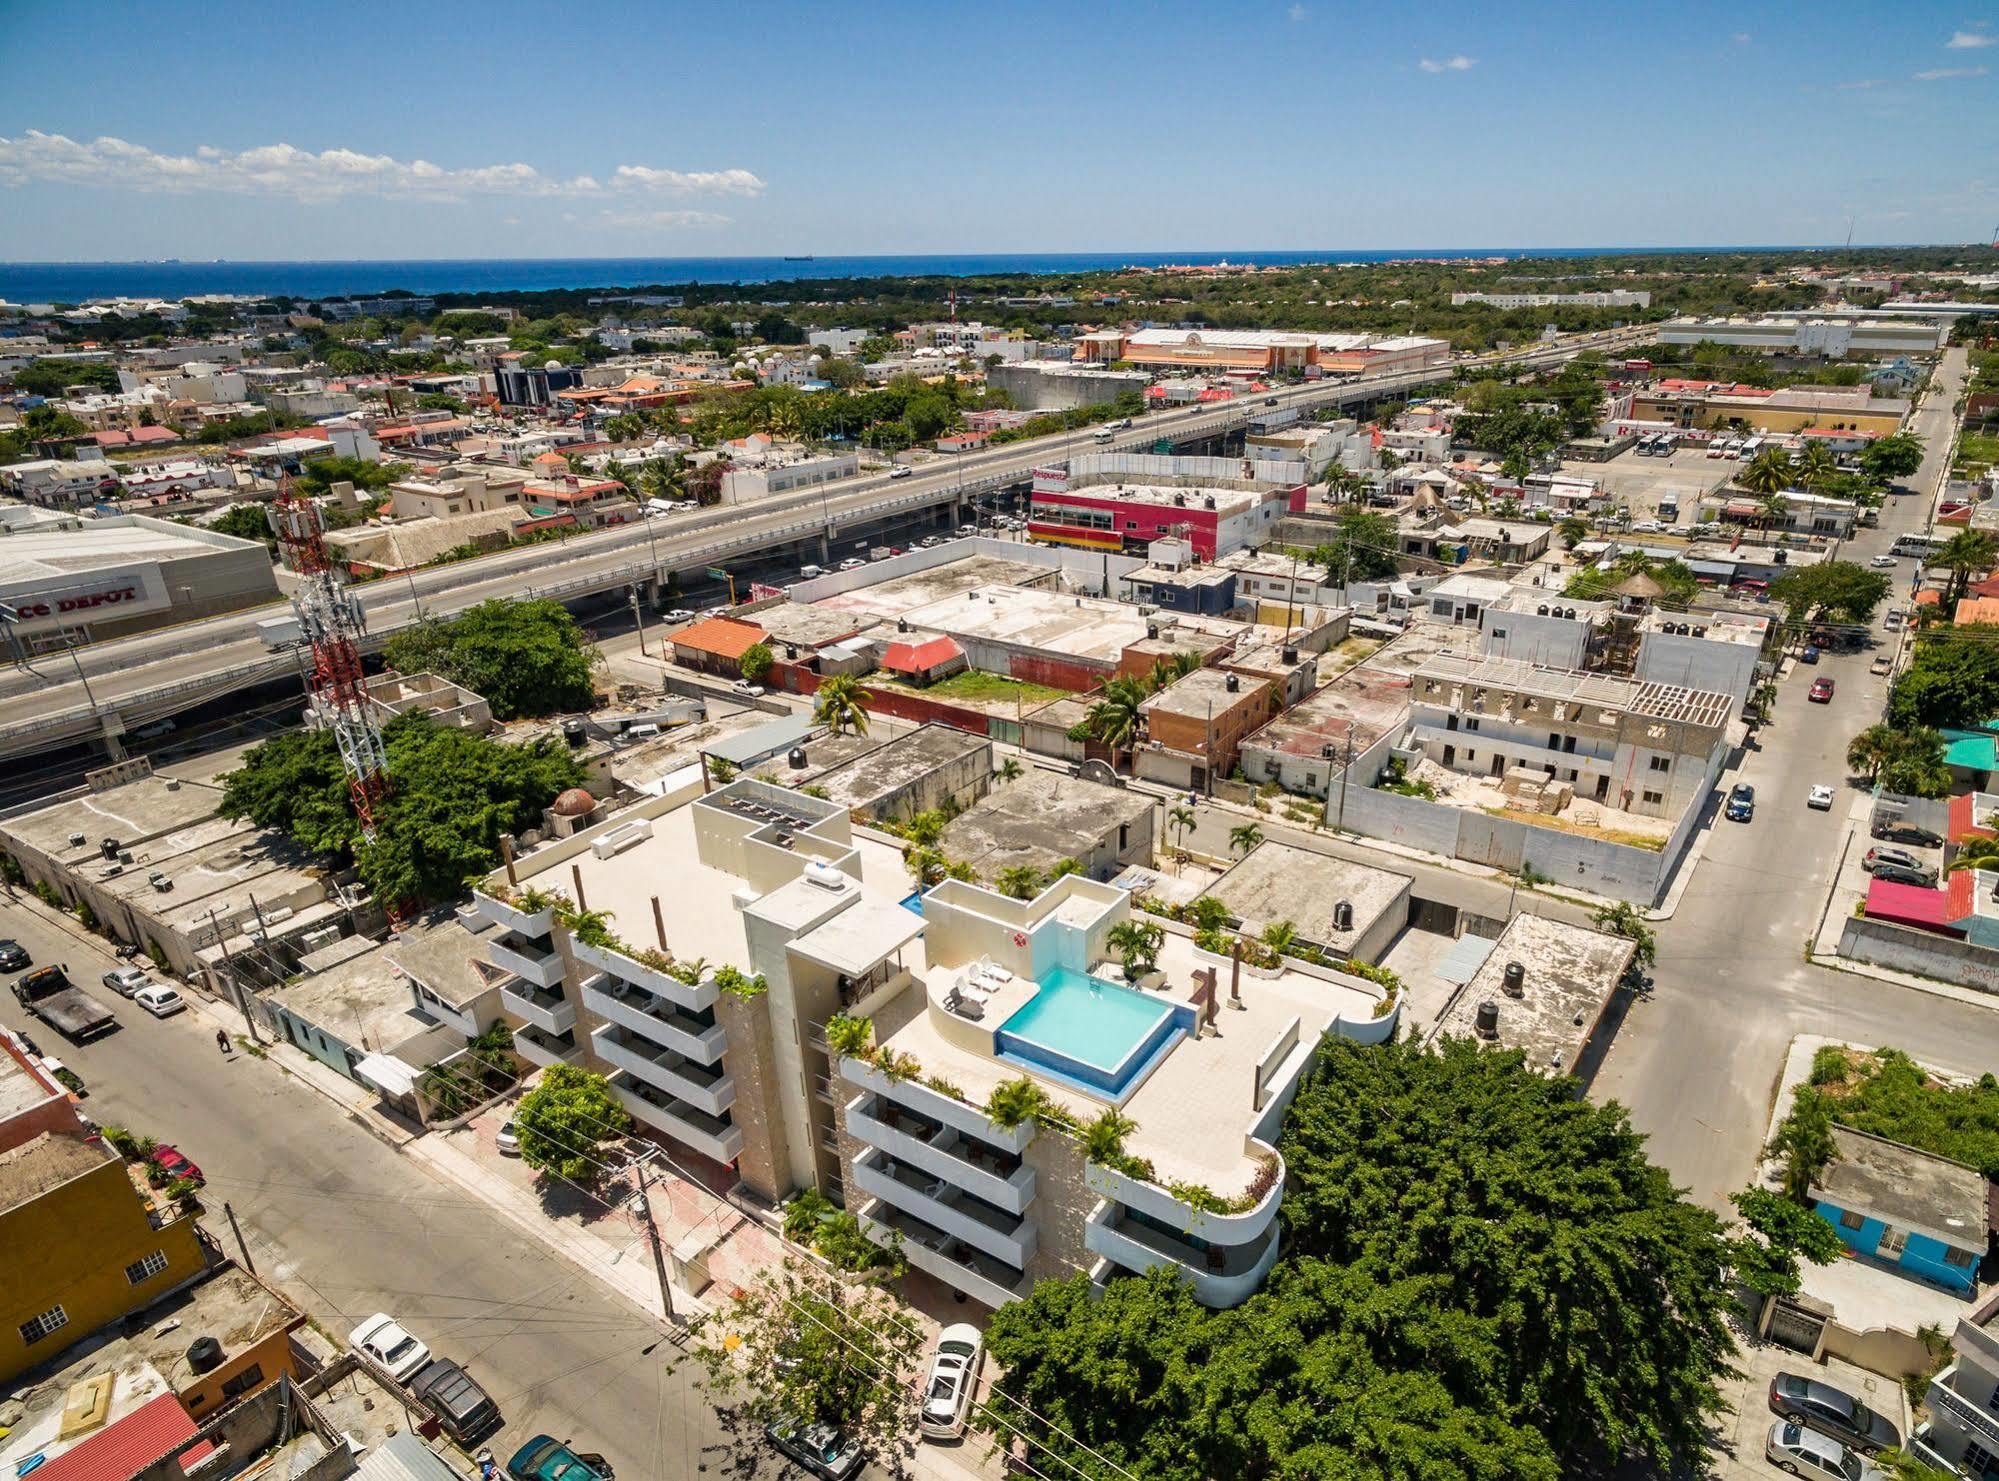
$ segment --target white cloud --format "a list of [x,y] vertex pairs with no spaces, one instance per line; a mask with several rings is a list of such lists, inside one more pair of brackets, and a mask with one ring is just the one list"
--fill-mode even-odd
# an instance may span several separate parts
[[1978,49],[1999,44],[1999,38],[1983,29],[1981,25],[1978,29],[1956,31],[1947,44],[1947,49]]
[[1418,64],[1419,68],[1426,73],[1436,74],[1467,71],[1476,65],[1476,60],[1465,55],[1460,54],[1441,61],[1428,58],[1421,59]]
[[602,225],[621,228],[662,229],[708,228],[731,224],[732,218],[725,215],[697,210],[662,210],[658,211],[606,211],[601,213],[599,219]]
[[1838,90],[1864,90],[1871,89],[1884,85],[1887,79],[1877,78],[1871,78],[1840,83],[1835,85]]
[[1932,69],[1913,74],[1913,80],[1925,82],[1952,79],[1981,77],[1988,74],[1989,70],[1985,65],[1974,67],[1956,67]]
[[1301,23],[1309,17],[1310,11],[1307,6],[1301,3],[1294,3],[1289,7],[1288,14],[1289,19],[1295,23]]
[[191,155],[169,155],[110,136],[86,142],[31,129],[19,137],[0,136],[0,187],[42,182],[155,192],[290,196],[302,200],[324,200],[356,195],[454,199],[470,196],[601,198],[609,193],[756,196],[766,184],[749,170],[689,172],[634,165],[617,166],[608,186],[588,174],[559,179],[520,162],[449,169],[421,159],[406,161],[336,147],[316,153],[281,143],[234,151],[203,145]]

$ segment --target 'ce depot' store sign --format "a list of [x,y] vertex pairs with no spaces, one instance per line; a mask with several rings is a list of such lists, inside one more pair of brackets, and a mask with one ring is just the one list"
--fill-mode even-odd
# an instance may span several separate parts
[[164,609],[170,602],[157,568],[149,565],[100,571],[83,580],[52,584],[27,581],[0,591],[0,602],[12,607],[17,615],[16,625],[23,635],[91,624]]

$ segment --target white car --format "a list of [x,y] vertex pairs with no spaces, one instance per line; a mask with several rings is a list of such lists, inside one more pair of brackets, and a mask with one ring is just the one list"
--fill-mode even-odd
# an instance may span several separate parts
[[377,1313],[358,1326],[349,1337],[353,1346],[377,1362],[397,1383],[406,1383],[430,1361],[429,1349],[386,1313]]
[[913,476],[915,470],[909,466],[903,465],[892,469],[888,476],[892,479],[901,479]]
[[1831,811],[1835,798],[1834,788],[1825,784],[1816,784],[1811,787],[1808,793],[1807,804],[1810,809]]
[[850,558],[840,562],[838,567],[839,571],[848,571],[864,569],[867,563],[863,558]]
[[175,988],[158,985],[150,985],[137,990],[132,996],[135,1003],[156,1018],[165,1018],[185,1010],[185,1001]]
[[692,622],[697,615],[691,610],[687,609],[673,609],[664,614],[664,622],[675,624]]
[[1899,563],[1896,557],[1886,554],[1874,556],[1869,562],[1870,566],[1876,569],[1893,569]]
[[747,680],[737,680],[732,686],[735,692],[741,695],[754,698],[764,696],[766,691],[763,686],[752,683]]
[[978,1329],[968,1324],[955,1324],[942,1330],[925,1384],[918,1430],[929,1439],[955,1439],[964,1434],[976,1389],[983,1348],[982,1337]]

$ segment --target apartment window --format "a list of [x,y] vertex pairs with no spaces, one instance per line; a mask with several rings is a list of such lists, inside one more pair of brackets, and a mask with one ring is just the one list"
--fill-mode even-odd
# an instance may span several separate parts
[[1970,1268],[1975,1262],[1975,1256],[1970,1252],[1954,1248],[1946,1248],[1943,1258],[1945,1264],[1953,1268],[1964,1269]]
[[1963,1469],[1966,1474],[1975,1475],[1987,1475],[1999,1469],[1999,1458],[1975,1441],[1968,1443],[1963,1459]]
[[1906,1247],[1908,1235],[1906,1231],[1890,1226],[1885,1228],[1875,1252],[1878,1256],[1899,1258]]
[[1670,769],[1670,758],[1656,756],[1649,759],[1649,766],[1651,771],[1664,773]]
[[1465,722],[1465,730],[1471,732],[1476,732],[1480,726],[1480,721],[1478,717],[1468,717]]
[[1649,790],[1642,793],[1643,801],[1648,804],[1655,805],[1663,803],[1663,793]]
[[127,1266],[125,1272],[128,1282],[135,1286],[167,1270],[168,1262],[163,1251],[155,1251],[142,1259]]
[[1476,759],[1476,752],[1468,749],[1464,754],[1465,761],[1470,762]]
[[1865,1222],[1864,1216],[1854,1211],[1843,1211],[1840,1217],[1840,1227],[1856,1231],[1862,1228]]
[[222,1393],[225,1398],[234,1397],[258,1386],[265,1380],[258,1363],[253,1365],[227,1380],[222,1384]]
[[48,1336],[69,1323],[67,1315],[62,1305],[57,1305],[18,1326],[24,1344],[30,1345]]

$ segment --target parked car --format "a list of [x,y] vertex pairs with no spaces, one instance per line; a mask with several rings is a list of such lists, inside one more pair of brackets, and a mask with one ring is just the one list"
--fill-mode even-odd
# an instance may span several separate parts
[[1898,560],[1894,555],[1882,554],[1872,558],[1869,563],[1872,568],[1879,569],[1892,569],[1897,566]]
[[1799,659],[1801,663],[1814,665],[1818,663],[1821,655],[1819,647],[1808,643],[1800,652]]
[[1755,794],[1752,785],[1745,783],[1738,783],[1731,789],[1725,807],[1725,815],[1728,820],[1746,823],[1753,819]]
[[32,957],[16,940],[0,940],[0,971],[21,971],[32,965]]
[[1892,819],[1875,823],[1870,834],[1875,838],[1884,841],[1911,844],[1922,847],[1940,847],[1944,839],[1933,831],[1905,820]]
[[1884,616],[1884,628],[1890,631],[1898,630],[1902,625],[1906,614],[1900,609],[1890,609]]
[[1808,792],[1807,804],[1809,808],[1828,811],[1832,808],[1835,798],[1834,788],[1825,784],[1814,784]]
[[[766,1426],[765,1435],[781,1453],[823,1481],[846,1481],[860,1470],[864,1458],[860,1445],[830,1425],[801,1423],[796,1420],[778,1420]],[[548,1478],[548,1481],[567,1481],[567,1478]]]
[[670,610],[664,614],[664,621],[670,624],[680,624],[692,622],[696,615],[691,609],[678,608]]
[[456,1362],[441,1358],[430,1361],[409,1384],[410,1394],[429,1408],[452,1438],[463,1444],[475,1440],[500,1425],[500,1414],[490,1395]]
[[1788,1474],[1822,1478],[1836,1478],[1840,1481],[1886,1481],[1886,1474],[1850,1452],[1838,1442],[1797,1423],[1780,1420],[1772,1425],[1766,1443],[1766,1459]]
[[612,1470],[600,1457],[584,1457],[547,1434],[537,1434],[519,1448],[507,1462],[505,1469],[513,1481],[612,1481]]
[[135,1003],[156,1018],[165,1018],[185,1010],[186,1002],[175,988],[154,984],[139,988],[131,995]]
[[1786,1419],[1808,1426],[1822,1435],[1871,1455],[1883,1449],[1900,1447],[1902,1437],[1894,1424],[1852,1395],[1832,1385],[1785,1371],[1778,1374],[1769,1385],[1768,1401],[1771,1411]]
[[765,687],[753,683],[747,680],[738,680],[731,686],[736,693],[752,698],[763,697],[766,692]]
[[918,1427],[923,1436],[934,1439],[955,1439],[964,1433],[977,1384],[978,1372],[983,1353],[982,1337],[977,1328],[967,1324],[955,1324],[942,1330],[926,1381]]
[[353,1346],[376,1361],[397,1383],[407,1383],[431,1361],[431,1354],[426,1346],[386,1313],[377,1313],[355,1328],[349,1339]]
[[1878,864],[1871,872],[1875,880],[1902,884],[1920,888],[1934,888],[1937,878],[1935,871],[1921,868],[1908,868],[1896,865]]
[[205,1177],[201,1169],[176,1148],[170,1145],[156,1145],[147,1160],[161,1170],[169,1180],[184,1180],[199,1186],[205,1184]]
[[1864,871],[1872,873],[1876,867],[1885,865],[1918,871],[1925,867],[1923,861],[1912,853],[1891,847],[1877,846],[1869,848],[1863,858],[1862,865]]
[[503,1155],[512,1155],[516,1156],[520,1154],[520,1141],[517,1126],[510,1120],[503,1124],[496,1134],[496,1143],[498,1151]]
[[1871,675],[1880,676],[1889,675],[1892,671],[1894,662],[1892,656],[1884,653],[1875,657],[1870,664],[1869,671]]
[[1830,703],[1835,691],[1835,682],[1830,676],[1822,676],[1814,680],[1808,692],[1808,701],[1816,703]]
[[123,997],[132,998],[142,989],[154,985],[147,973],[138,968],[124,967],[104,973],[101,978],[103,985]]

